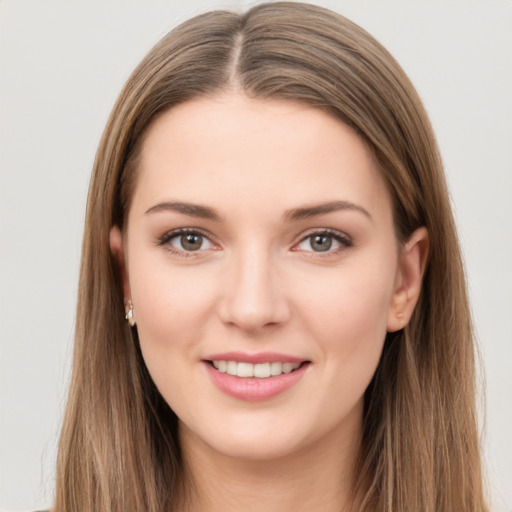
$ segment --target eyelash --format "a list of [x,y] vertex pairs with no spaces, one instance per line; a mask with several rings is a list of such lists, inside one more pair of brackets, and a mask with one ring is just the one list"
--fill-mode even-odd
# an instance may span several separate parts
[[[338,231],[330,229],[323,229],[312,231],[302,237],[298,243],[294,244],[292,251],[299,251],[296,247],[315,236],[326,236],[331,238],[340,244],[340,247],[333,250],[329,249],[325,251],[306,251],[314,254],[319,257],[326,257],[335,255],[347,248],[352,247],[353,243],[350,237]],[[197,235],[202,237],[212,244],[216,245],[206,233],[196,228],[183,228],[174,230],[165,234],[157,241],[157,245],[164,247],[170,252],[180,257],[193,257],[202,250],[192,251],[180,250],[173,247],[169,242],[178,236],[187,235]]]
[[174,230],[165,234],[158,240],[157,245],[164,247],[170,252],[177,256],[186,258],[189,257],[194,257],[197,253],[202,252],[199,250],[195,251],[191,251],[181,250],[174,248],[170,243],[173,239],[179,236],[186,235],[197,235],[202,237],[207,240],[213,245],[217,245],[211,239],[209,235],[200,230],[196,228],[183,228],[181,229]]
[[[294,247],[298,246],[307,240],[317,236],[321,237],[326,236],[331,238],[340,244],[340,247],[333,249],[329,249],[325,251],[304,251],[313,254],[317,257],[327,257],[336,255],[344,250],[353,246],[353,243],[350,237],[341,232],[330,229],[323,229],[321,230],[315,230],[310,232],[301,239]],[[295,251],[299,249],[291,249]]]

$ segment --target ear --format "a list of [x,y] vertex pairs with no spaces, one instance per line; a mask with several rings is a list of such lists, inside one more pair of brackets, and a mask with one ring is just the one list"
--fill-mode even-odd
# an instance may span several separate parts
[[113,256],[117,263],[122,281],[123,291],[125,300],[131,299],[131,294],[128,277],[126,263],[125,255],[123,247],[123,236],[121,231],[118,226],[111,227],[110,236],[110,249]]
[[395,289],[390,303],[387,320],[387,332],[393,332],[402,329],[409,321],[412,315],[420,294],[422,284],[422,280],[427,263],[429,248],[429,237],[427,229],[424,226],[415,230],[402,249],[400,256],[399,266],[395,282]]

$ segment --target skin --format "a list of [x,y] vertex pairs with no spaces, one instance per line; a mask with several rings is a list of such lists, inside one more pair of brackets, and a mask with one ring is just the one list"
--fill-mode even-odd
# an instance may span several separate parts
[[[428,246],[428,233],[421,227],[402,248],[396,241],[390,197],[369,149],[349,128],[322,111],[287,101],[249,99],[235,93],[186,102],[161,115],[149,128],[144,142],[138,177],[125,232],[113,227],[110,244],[122,270],[126,298],[132,300],[144,359],[155,384],[180,419],[180,438],[190,481],[200,482],[193,495],[203,510],[246,510],[340,510],[350,502],[354,467],[360,442],[363,395],[376,369],[387,332],[403,328],[412,313],[419,294]],[[246,353],[279,352],[309,361],[301,379],[288,390],[268,400],[250,401],[228,396],[214,385],[203,361],[209,354],[234,351]],[[158,206],[169,201],[199,204],[215,210],[220,219],[204,218]],[[334,202],[341,201],[352,206],[304,218],[290,219],[290,210]],[[176,229],[193,228],[204,236],[188,251]],[[331,243],[331,249],[321,252],[311,235],[327,236],[322,247]]]

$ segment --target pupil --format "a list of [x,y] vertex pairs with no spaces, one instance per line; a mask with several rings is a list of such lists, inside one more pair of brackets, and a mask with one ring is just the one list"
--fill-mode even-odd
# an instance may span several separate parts
[[182,247],[187,250],[192,251],[198,250],[202,244],[202,236],[194,234],[186,234],[181,236],[181,241]]
[[327,235],[317,235],[313,237],[312,243],[312,247],[315,251],[322,252],[326,251],[330,249],[332,245],[332,240],[331,236]]

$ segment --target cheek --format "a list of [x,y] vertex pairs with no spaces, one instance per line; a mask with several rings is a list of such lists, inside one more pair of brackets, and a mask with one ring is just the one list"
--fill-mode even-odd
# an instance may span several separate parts
[[154,266],[145,268],[145,272],[134,279],[132,293],[136,311],[136,319],[141,351],[148,370],[154,383],[168,404],[178,413],[188,410],[186,405],[187,397],[199,395],[202,391],[197,386],[197,376],[191,370],[191,363],[196,363],[201,355],[201,342],[205,337],[206,324],[211,302],[211,290],[203,284],[200,288],[197,279],[191,279],[187,272],[169,272],[169,268],[161,268]]
[[329,377],[340,387],[349,387],[362,393],[371,379],[378,363],[386,335],[387,316],[393,290],[394,273],[387,264],[379,265],[374,264],[340,269],[335,278],[330,280],[312,280],[303,287],[309,290],[308,299],[303,301],[303,317],[307,323],[305,327],[316,340],[325,362]]
[[361,265],[363,269],[359,270],[353,266],[341,269],[331,275],[326,275],[324,279],[313,279],[308,283],[303,283],[303,290],[308,290],[308,294],[303,302],[304,306],[310,312],[308,316],[314,321],[323,326],[322,330],[329,330],[331,334],[351,331],[356,338],[375,329],[382,333],[386,333],[386,319],[393,292],[394,272],[390,272],[387,265],[379,265],[369,266]]
[[[214,291],[210,280],[203,279],[197,269],[174,269],[167,263],[149,262],[139,261],[130,268],[130,282],[137,326],[141,347],[148,368],[153,376],[153,369],[167,374],[166,368],[175,366],[182,358],[198,358],[201,346],[200,342],[204,337],[204,332],[207,327],[207,322],[211,315]],[[154,375],[155,381],[158,375]]]

